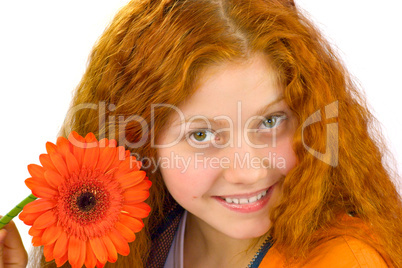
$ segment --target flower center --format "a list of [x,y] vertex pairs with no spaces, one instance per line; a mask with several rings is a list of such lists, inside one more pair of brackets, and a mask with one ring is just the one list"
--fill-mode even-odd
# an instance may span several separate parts
[[59,189],[61,197],[60,196],[59,203],[60,213],[61,213],[69,217],[69,219],[81,225],[94,224],[98,223],[103,217],[110,206],[110,193],[104,181],[105,177],[95,171],[82,170],[77,176],[73,176],[64,184]]
[[77,206],[80,211],[87,212],[93,209],[95,206],[97,202],[94,194],[90,192],[86,192],[84,193],[83,193],[79,196],[78,197],[76,202]]
[[58,204],[56,210],[59,219],[59,223],[68,234],[78,237],[84,241],[89,237],[98,237],[103,235],[111,229],[119,219],[119,215],[121,210],[123,201],[122,190],[119,183],[110,174],[103,174],[96,170],[89,170],[84,168],[72,175],[58,188],[59,192]]

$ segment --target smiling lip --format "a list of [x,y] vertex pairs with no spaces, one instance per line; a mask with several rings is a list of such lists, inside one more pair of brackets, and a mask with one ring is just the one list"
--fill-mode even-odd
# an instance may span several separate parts
[[233,211],[244,213],[249,213],[258,211],[262,209],[269,201],[272,194],[274,188],[276,184],[275,184],[270,187],[264,190],[263,190],[249,194],[234,195],[222,196],[213,196],[217,201],[225,207]]

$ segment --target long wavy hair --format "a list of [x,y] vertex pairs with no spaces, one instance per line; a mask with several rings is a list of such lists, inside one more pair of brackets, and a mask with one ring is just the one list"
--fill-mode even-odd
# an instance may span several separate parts
[[[306,259],[313,248],[327,239],[324,231],[330,226],[343,233],[355,236],[374,247],[396,267],[402,267],[402,220],[401,199],[392,180],[398,179],[384,160],[387,151],[379,131],[362,95],[334,51],[315,27],[290,0],[134,0],[121,9],[95,45],[90,56],[87,69],[77,89],[61,134],[65,136],[72,130],[84,135],[91,131],[99,137],[114,138],[140,157],[156,158],[156,150],[152,143],[163,128],[167,126],[172,109],[165,107],[152,108],[153,104],[167,104],[178,106],[196,90],[195,83],[201,71],[211,65],[234,60],[246,59],[255,52],[264,52],[278,72],[284,91],[285,101],[298,118],[299,126],[294,136],[293,147],[299,163],[284,179],[282,199],[279,204],[271,213],[272,227],[269,232],[275,243],[287,259]],[[145,221],[145,228],[130,245],[131,251],[129,256],[119,258],[115,264],[108,263],[105,267],[145,267],[150,247],[150,233],[159,225],[166,215],[166,204],[170,197],[160,175],[160,171],[147,173],[153,184],[148,202],[153,209],[150,216]],[[327,147],[328,123],[337,124],[337,140],[330,163],[314,155],[311,150],[324,154]],[[313,114],[335,102],[338,116],[327,120],[320,120],[306,127],[302,124]],[[350,212],[370,227],[370,235],[360,229],[340,224],[337,216]],[[42,267],[55,267],[54,263],[45,263],[42,258]]]

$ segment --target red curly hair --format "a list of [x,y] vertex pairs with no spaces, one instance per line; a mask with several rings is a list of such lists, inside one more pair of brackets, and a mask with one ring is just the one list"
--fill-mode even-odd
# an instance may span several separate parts
[[[284,88],[284,94],[286,102],[298,118],[299,126],[294,138],[293,147],[298,159],[298,165],[285,177],[281,202],[271,213],[272,226],[270,234],[287,259],[304,258],[317,245],[326,239],[324,230],[330,226],[342,233],[353,235],[373,246],[396,267],[402,267],[402,201],[392,181],[396,178],[391,169],[384,164],[383,158],[387,151],[363,98],[336,54],[308,19],[298,10],[293,1],[279,0],[135,0],[126,5],[117,15],[93,48],[87,69],[76,91],[70,114],[66,120],[62,135],[75,131],[82,135],[92,131],[99,137],[115,138],[131,145],[144,139],[145,143],[141,147],[128,146],[131,151],[141,156],[156,157],[156,151],[151,145],[151,132],[157,135],[166,126],[171,109],[159,108],[151,115],[151,104],[163,103],[178,106],[197,89],[194,84],[200,72],[208,66],[226,61],[248,58],[253,51],[267,54],[277,71]],[[159,172],[148,174],[153,183],[149,203],[154,210],[146,221],[146,228],[138,234],[136,241],[130,245],[131,253],[126,257],[120,257],[115,264],[108,263],[105,267],[144,267],[149,253],[151,231],[158,225],[165,216],[164,205],[169,196]],[[337,147],[332,149],[338,158],[330,159],[333,165],[319,159],[306,149],[306,145],[318,152],[325,152],[327,144],[327,122],[321,120],[305,128],[303,124],[311,115],[333,103],[337,103],[338,117],[330,120],[338,125]],[[342,213],[351,213],[368,224],[373,236],[349,226],[342,226],[336,218]],[[77,108],[83,105],[104,103],[105,116],[99,116],[99,109]],[[136,114],[141,120],[125,121],[123,126],[116,123],[117,118],[127,118]],[[141,123],[150,124],[152,120],[152,131],[143,131]],[[43,260],[42,267],[56,267],[51,263],[45,264]]]

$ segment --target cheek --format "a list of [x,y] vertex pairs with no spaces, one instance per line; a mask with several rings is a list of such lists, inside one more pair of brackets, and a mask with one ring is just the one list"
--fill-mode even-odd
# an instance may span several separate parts
[[284,174],[286,174],[292,169],[296,166],[297,162],[297,159],[295,154],[290,145],[288,149],[287,147],[286,149],[283,153],[284,157],[286,160],[286,164],[283,170],[284,170]]
[[199,170],[199,169],[189,165],[186,170],[180,169],[161,169],[162,176],[166,186],[173,198],[179,203],[183,206],[186,207],[185,203],[207,195],[212,186],[214,182],[214,171],[206,169]]
[[292,146],[292,139],[288,137],[288,138],[282,140],[278,142],[276,148],[273,149],[271,153],[275,154],[275,167],[280,170],[283,175],[287,175],[287,174],[290,170],[296,166],[297,162],[296,154],[294,152]]

